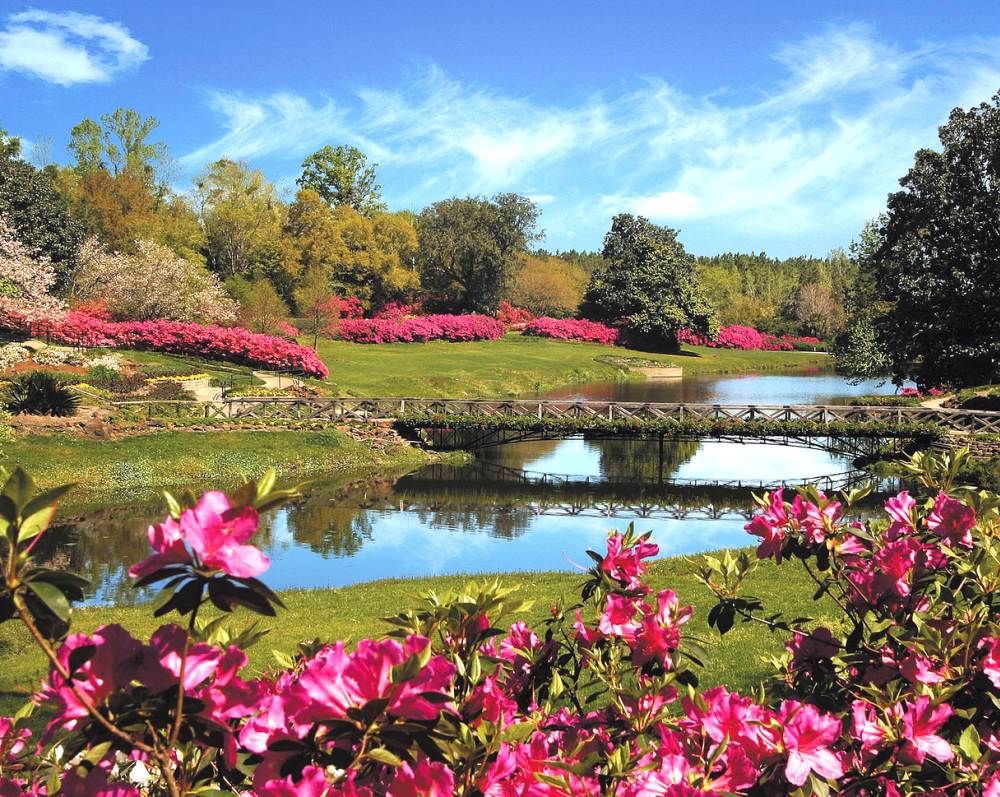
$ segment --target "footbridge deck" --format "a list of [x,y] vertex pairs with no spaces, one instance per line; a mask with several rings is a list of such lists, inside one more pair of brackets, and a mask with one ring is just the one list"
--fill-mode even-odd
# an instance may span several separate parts
[[736,435],[739,423],[764,422],[822,426],[864,423],[911,428],[921,424],[931,424],[959,432],[1000,433],[1000,412],[995,412],[924,407],[898,407],[855,405],[789,405],[670,403],[517,399],[328,398],[314,397],[246,397],[229,399],[216,403],[209,417],[342,421],[395,417],[418,426],[462,419],[505,421],[524,419],[561,422],[574,421],[583,430],[589,421],[596,427],[606,422],[706,421],[715,423],[731,421]]

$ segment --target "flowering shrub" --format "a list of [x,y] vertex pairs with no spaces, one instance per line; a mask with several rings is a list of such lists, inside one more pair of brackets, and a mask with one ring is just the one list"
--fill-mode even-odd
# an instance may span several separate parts
[[523,328],[526,324],[532,320],[531,312],[524,308],[518,308],[505,301],[501,301],[499,309],[494,315],[495,318],[503,323],[506,327]]
[[350,342],[372,344],[402,342],[426,342],[432,340],[445,340],[455,342],[481,340],[495,340],[503,336],[504,325],[495,319],[480,315],[430,315],[410,318],[384,318],[345,320],[340,324],[340,336]]
[[624,333],[619,329],[607,326],[601,323],[585,320],[559,320],[547,317],[540,317],[529,322],[525,327],[522,334],[531,336],[599,343],[606,345],[618,345],[623,343]]
[[[373,318],[383,320],[397,320],[414,314],[414,306],[396,301],[391,301],[373,314]],[[354,317],[360,318],[360,315]]]
[[275,323],[275,325],[280,332],[291,339],[297,338],[300,333],[299,329],[288,323],[281,321]]
[[[718,337],[714,340],[689,330],[679,331],[677,335],[678,343],[682,344],[742,350],[763,350],[784,351],[793,349],[792,340],[807,340],[799,338],[786,338],[779,339],[774,336],[762,333],[753,328],[744,326],[735,325],[728,327],[720,327]],[[812,342],[813,338],[807,341]]]
[[301,644],[295,658],[279,654],[277,667],[256,679],[240,675],[254,630],[235,634],[199,620],[199,609],[209,601],[226,613],[238,605],[268,616],[282,603],[259,580],[269,561],[251,542],[260,513],[297,494],[273,491],[273,474],[234,493],[168,498],[170,517],[147,530],[154,553],[130,571],[140,585],[165,584],[153,604],[155,615],[187,615],[186,627],[164,624],[144,643],[117,624],[69,636],[69,603],[81,596],[82,580],[67,573],[33,566],[28,555],[64,488],[33,498],[32,480],[19,470],[3,486],[4,616],[19,616],[49,659],[49,672],[33,697],[53,714],[37,746],[24,726],[24,715],[0,720],[0,794],[118,795],[164,794],[240,794],[249,797],[417,797],[528,797],[751,795],[933,795],[997,797],[1000,792],[1000,497],[979,493],[957,498],[953,479],[965,456],[914,458],[909,468],[933,492],[923,501],[902,493],[886,502],[886,518],[848,523],[842,511],[864,493],[829,498],[810,487],[788,502],[779,490],[760,500],[763,511],[746,528],[760,540],[757,557],[802,564],[840,612],[835,627],[805,628],[766,612],[759,600],[739,594],[754,565],[748,553],[706,558],[699,576],[718,599],[707,620],[723,634],[740,618],[788,635],[773,686],[751,697],[716,688],[699,692],[697,669],[704,655],[700,642],[684,633],[693,613],[669,588],[654,595],[644,580],[647,560],[659,552],[647,535],[612,532],[605,552],[589,552],[593,561],[575,606],[555,606],[537,631],[506,618],[526,606],[496,582],[425,596],[422,605],[388,620],[394,629],[382,640]]
[[51,340],[77,346],[105,346],[117,348],[158,351],[233,361],[256,367],[283,370],[301,370],[309,376],[325,379],[328,375],[328,369],[310,348],[272,336],[254,333],[238,327],[203,326],[198,324],[167,321],[109,322],[71,311],[40,327],[21,316],[8,313],[0,315],[0,327],[35,334],[46,334]]

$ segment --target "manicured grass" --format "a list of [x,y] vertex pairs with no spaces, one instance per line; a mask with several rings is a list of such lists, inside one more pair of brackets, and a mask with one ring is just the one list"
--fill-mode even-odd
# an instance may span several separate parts
[[[460,587],[468,579],[460,575],[410,580],[385,580],[336,589],[284,592],[281,596],[288,609],[279,609],[277,618],[262,618],[261,625],[273,631],[248,652],[250,672],[262,672],[273,660],[272,649],[292,655],[298,642],[318,638],[326,642],[341,639],[356,643],[357,639],[382,636],[390,627],[379,620],[416,605],[411,597],[425,591]],[[771,672],[765,658],[782,651],[785,639],[757,624],[738,624],[722,638],[704,621],[715,599],[694,577],[700,557],[663,559],[653,563],[647,581],[654,590],[673,589],[683,605],[692,604],[695,618],[683,628],[686,633],[708,641],[711,660],[700,676],[702,689],[722,684],[745,693],[759,685]],[[769,615],[781,611],[787,618],[810,617],[822,624],[832,624],[836,616],[830,601],[812,602],[815,587],[794,560],[779,567],[765,561],[749,579],[744,592],[762,599]],[[24,701],[23,688],[31,686],[48,669],[44,659],[18,622],[12,621],[0,626],[0,716],[16,710]],[[518,587],[518,594],[536,601],[529,613],[514,617],[537,627],[561,599],[568,607],[576,601],[576,588],[583,580],[580,574],[543,572],[501,575],[502,583]],[[89,633],[102,624],[119,623],[143,641],[163,622],[182,622],[174,615],[154,621],[147,606],[85,609],[74,613],[73,631]],[[249,618],[243,613],[234,615],[232,625],[240,629]],[[480,582],[488,577],[474,576]]]
[[832,358],[826,353],[742,351],[685,346],[679,355],[654,354],[595,344],[528,337],[510,333],[500,340],[463,343],[443,342],[369,345],[320,340],[318,354],[330,370],[331,393],[363,397],[448,397],[452,398],[520,395],[588,381],[611,381],[628,377],[628,366],[612,364],[615,359],[635,358],[660,364],[681,366],[687,376],[715,373],[731,373],[832,364]]
[[425,463],[426,453],[401,444],[376,453],[365,442],[357,442],[332,429],[320,431],[228,431],[190,432],[168,431],[108,441],[99,441],[60,435],[33,435],[5,445],[0,463],[9,470],[21,465],[43,488],[71,482],[79,485],[70,498],[112,492],[107,498],[115,503],[165,489],[197,485],[199,489],[237,485],[241,474],[257,478],[273,466],[279,477],[285,481],[317,474],[353,471],[369,473],[377,469],[410,469]]

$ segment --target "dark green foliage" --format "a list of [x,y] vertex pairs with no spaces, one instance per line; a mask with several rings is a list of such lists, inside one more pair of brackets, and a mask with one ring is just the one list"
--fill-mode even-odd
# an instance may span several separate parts
[[507,295],[519,262],[516,254],[526,252],[530,243],[542,236],[534,230],[540,213],[532,201],[517,194],[496,194],[491,200],[481,197],[455,198],[438,202],[422,211],[418,219],[417,228],[421,258],[422,283],[438,297],[446,297],[463,311],[493,314]]
[[82,227],[72,219],[66,204],[47,175],[21,160],[0,157],[0,215],[4,215],[22,243],[41,254],[50,258],[57,274],[57,287],[63,284],[76,265],[77,251],[84,238]]
[[7,409],[14,414],[47,415],[61,417],[68,417],[76,414],[80,401],[79,395],[70,389],[61,385],[58,380],[50,373],[42,371],[33,371],[19,377],[10,387],[8,393]]
[[969,111],[959,108],[952,111],[948,123],[939,129],[941,151],[926,149],[916,152],[914,165],[900,182],[902,190],[889,196],[887,212],[878,219],[861,254],[861,265],[874,287],[874,304],[880,309],[875,323],[879,342],[889,358],[890,371],[897,382],[910,377],[924,388],[944,383],[957,386],[981,384],[1000,376],[1000,207],[1000,94]]
[[159,401],[194,401],[194,396],[189,392],[182,388],[181,385],[174,381],[162,381],[151,384],[147,393],[147,398]]
[[581,310],[583,317],[615,325],[626,319],[626,327],[636,342],[654,350],[675,351],[679,349],[675,336],[676,331],[688,329],[710,336],[717,334],[718,322],[714,311],[701,290],[695,270],[695,262],[677,239],[675,230],[653,224],[642,216],[621,213],[613,219],[611,231],[605,236],[602,256],[608,264],[593,273]]

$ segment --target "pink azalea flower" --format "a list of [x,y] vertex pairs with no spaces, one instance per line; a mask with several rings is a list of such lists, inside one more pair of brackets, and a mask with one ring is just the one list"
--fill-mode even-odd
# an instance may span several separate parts
[[168,518],[161,524],[153,524],[148,527],[147,534],[151,547],[158,552],[129,569],[129,576],[133,578],[141,578],[165,567],[178,564],[183,565],[193,564],[192,555],[185,546],[180,524],[172,518]]
[[680,626],[690,620],[693,609],[689,606],[678,612],[678,599],[672,590],[664,590],[658,594],[658,608],[655,614],[648,610],[649,606],[642,605],[647,609],[633,635],[633,664],[640,667],[649,661],[655,659],[665,668],[672,666],[671,652],[680,645]]
[[821,715],[814,706],[800,704],[788,700],[782,707],[779,718],[783,725],[782,740],[788,753],[785,774],[789,782],[797,786],[803,785],[811,771],[825,778],[839,778],[846,770],[845,754],[830,749],[839,739],[843,730],[839,718],[831,715]]
[[602,571],[607,572],[609,576],[625,585],[626,589],[632,590],[644,588],[640,577],[647,567],[641,560],[656,555],[659,551],[658,546],[647,541],[642,541],[636,546],[623,551],[621,547],[623,539],[621,534],[615,533],[608,536],[608,552],[599,566]]
[[885,502],[885,509],[893,520],[887,533],[887,538],[894,539],[904,533],[913,533],[916,529],[912,512],[917,502],[909,495],[908,491],[903,491]]
[[806,542],[810,544],[817,544],[823,542],[827,536],[833,532],[833,528],[840,515],[841,503],[834,501],[822,508],[797,496],[792,506],[793,517],[800,523]]
[[933,661],[927,657],[911,653],[900,663],[900,671],[903,676],[912,683],[937,684],[947,680],[946,668],[942,666],[935,667]]
[[910,593],[910,575],[914,570],[921,547],[919,543],[911,537],[903,537],[890,542],[882,549],[876,552],[873,557],[875,564],[883,571],[876,579],[878,590],[891,589],[898,597],[907,597]]
[[598,624],[598,631],[605,636],[616,636],[631,639],[639,626],[635,618],[638,609],[636,600],[613,594],[608,596],[607,607]]
[[984,672],[995,687],[1000,689],[1000,637],[996,640],[992,640],[992,645],[990,651],[983,661],[983,668]]
[[975,511],[958,500],[950,498],[942,491],[937,497],[933,510],[927,518],[927,527],[943,538],[943,545],[947,547],[953,547],[957,544],[967,548],[972,548],[972,540],[971,531],[976,523]]
[[932,707],[928,695],[917,696],[915,703],[906,703],[907,712],[903,717],[904,730],[903,735],[907,741],[899,751],[900,759],[905,762],[922,763],[927,755],[943,763],[952,760],[955,756],[950,744],[936,733],[945,722],[954,714],[954,710],[945,703]]
[[255,546],[245,544],[258,529],[258,512],[249,506],[236,511],[225,494],[217,491],[206,491],[194,510],[187,510],[181,514],[180,523],[185,539],[206,566],[220,569],[232,576],[244,578],[254,577],[264,572],[270,565],[269,559]]
[[423,758],[414,770],[406,761],[396,771],[396,775],[386,793],[387,797],[451,797],[454,789],[454,777],[450,768],[444,763],[427,761]]
[[762,544],[757,548],[756,553],[758,559],[766,559],[773,556],[779,565],[782,560],[782,548],[785,532],[783,527],[776,524],[765,515],[759,515],[754,517],[752,521],[744,527],[747,532],[762,538]]

